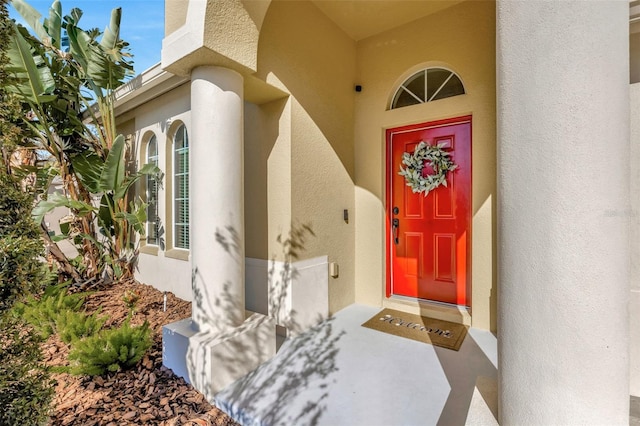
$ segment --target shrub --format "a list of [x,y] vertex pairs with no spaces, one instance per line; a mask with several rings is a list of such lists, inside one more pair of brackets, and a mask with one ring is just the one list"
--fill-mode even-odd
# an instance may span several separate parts
[[37,336],[25,329],[24,325],[5,313],[0,320],[1,331],[0,340],[0,425],[37,425],[46,423],[50,410],[54,383],[41,362],[41,354]]
[[10,176],[0,167],[0,312],[10,309],[15,302],[21,299],[27,294],[40,290],[46,280],[46,268],[41,259],[44,253],[44,247],[35,224],[31,219],[31,211],[33,204],[33,196],[21,190],[16,180]]
[[31,324],[41,337],[45,339],[58,330],[57,322],[60,314],[69,311],[78,311],[84,302],[86,295],[85,293],[66,294],[66,287],[58,285],[50,287],[47,290],[39,300],[31,295],[25,303],[18,303],[14,308],[15,315],[23,318],[27,323]]
[[152,344],[151,331],[147,322],[138,327],[131,327],[128,320],[121,327],[103,330],[98,334],[74,342],[68,359],[76,362],[69,370],[72,374],[85,375],[102,375],[108,371],[115,372],[132,367],[141,359]]
[[71,343],[79,339],[95,335],[101,330],[107,320],[107,316],[99,316],[99,311],[89,316],[84,312],[78,312],[69,310],[65,310],[56,315],[55,322],[56,328],[61,340],[66,343]]

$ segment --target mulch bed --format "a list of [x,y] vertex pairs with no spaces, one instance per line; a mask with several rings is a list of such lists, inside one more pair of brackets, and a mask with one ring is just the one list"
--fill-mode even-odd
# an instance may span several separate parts
[[[163,293],[150,286],[134,282],[114,284],[91,293],[84,304],[89,314],[100,308],[102,314],[109,317],[105,327],[117,326],[124,322],[129,312],[122,298],[126,291],[136,291],[139,295],[131,323],[136,326],[148,321],[154,333],[154,343],[148,354],[131,370],[94,377],[63,374],[53,374],[57,382],[51,425],[89,426],[94,425],[116,426],[125,425],[238,425],[225,414],[207,402],[202,394],[162,365],[162,326],[191,316],[191,304],[167,292],[167,311],[163,313]],[[51,366],[66,365],[69,348],[54,335],[42,345],[45,362]]]

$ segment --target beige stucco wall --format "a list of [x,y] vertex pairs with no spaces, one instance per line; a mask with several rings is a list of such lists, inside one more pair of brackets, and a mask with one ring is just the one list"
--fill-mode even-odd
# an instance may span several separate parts
[[245,257],[268,260],[268,225],[267,202],[267,166],[268,144],[264,142],[268,139],[264,123],[262,109],[257,105],[245,102],[244,107],[245,124],[244,129],[244,177],[245,233]]
[[[191,277],[187,250],[172,250],[171,243],[172,204],[170,200],[172,188],[171,169],[171,137],[177,125],[184,122],[190,131],[190,84],[185,84],[119,117],[118,129],[131,136],[135,141],[135,157],[139,165],[145,164],[146,144],[154,133],[158,141],[159,164],[165,173],[163,184],[158,193],[159,215],[163,228],[160,247],[148,246],[142,240],[139,269],[137,276],[139,280],[163,290],[171,291],[183,299],[191,300]],[[267,260],[274,256],[268,253],[267,195],[269,155],[276,141],[288,132],[280,128],[279,123],[283,114],[283,101],[276,101],[259,106],[248,102],[244,103],[245,115],[245,167],[244,171],[245,193],[245,253],[247,257]],[[272,188],[272,192],[281,195],[288,193],[280,188]],[[272,164],[271,170],[281,172],[280,164]],[[144,187],[140,184],[139,190],[143,197]],[[215,191],[215,183],[210,187]]]
[[263,19],[271,0],[231,0],[219,1],[185,0],[176,1],[172,0],[166,3],[165,12],[165,22],[166,26],[161,58],[162,68],[177,75],[188,76],[193,68],[204,65],[209,66],[214,65],[232,69],[245,76],[254,72],[256,68],[256,50],[259,34]]
[[[343,219],[343,210],[347,209],[353,217],[355,207],[353,182],[354,168],[353,134],[354,98],[353,86],[356,72],[356,44],[310,2],[278,2],[271,3],[262,26],[258,50],[258,76],[291,95],[284,112],[290,115],[289,130],[279,138],[269,156],[269,177],[276,173],[283,191],[291,191],[290,202],[280,203],[278,194],[270,194],[269,203],[270,250],[278,252],[271,237],[288,233],[278,216],[289,218],[294,226],[309,224],[316,236],[308,239],[299,253],[302,259],[328,255],[329,261],[339,263],[339,277],[329,280],[329,309],[334,312],[354,302],[355,259],[354,254],[355,224],[352,219],[347,224]],[[271,166],[282,167],[280,171],[272,170]]]
[[635,83],[640,82],[640,32],[631,32],[629,36],[630,58],[630,82]]
[[[495,134],[495,6],[493,2],[474,2],[466,2],[393,30],[360,41],[357,46],[358,72],[357,82],[362,85],[362,92],[356,96],[355,134],[356,272],[356,302],[380,305],[385,297],[385,186],[385,129],[413,123],[425,122],[472,114],[473,193],[472,254],[472,322],[475,327],[495,330],[495,295],[496,291],[495,256]],[[414,106],[388,111],[390,97],[401,82],[418,70],[433,66],[443,66],[456,72],[461,78],[467,91],[465,95]]]
[[[386,128],[470,114],[473,118],[473,292],[472,296],[473,324],[478,327],[495,329],[495,217],[494,213],[495,165],[495,12],[493,2],[470,2],[461,4],[393,30],[356,42],[331,21],[311,2],[274,1],[267,9],[248,10],[253,28],[260,28],[256,77],[282,90],[288,97],[262,104],[245,103],[245,206],[246,256],[255,258],[284,260],[278,237],[287,237],[291,226],[310,225],[316,236],[307,239],[298,254],[302,260],[325,255],[339,266],[339,276],[329,281],[329,308],[332,313],[354,302],[382,305],[385,288],[384,215],[384,132]],[[387,112],[389,97],[400,82],[414,72],[426,66],[445,66],[457,72],[467,87],[467,95]],[[167,110],[173,103],[188,102],[188,92],[163,96],[128,114],[136,117],[136,131],[145,131],[162,117],[176,113]],[[364,86],[361,94],[354,91],[355,83]],[[348,210],[349,221],[343,219],[343,210]],[[179,2],[167,2],[167,8],[176,6]],[[166,96],[183,97],[179,101]]]
[[[161,235],[160,247],[147,246],[142,241],[138,270],[135,277],[142,282],[151,285],[162,291],[169,291],[186,300],[191,300],[191,270],[186,250],[183,256],[171,256],[171,213],[172,205],[170,196],[172,188],[170,165],[171,146],[170,141],[170,131],[179,121],[186,124],[188,132],[190,127],[190,110],[189,85],[185,84],[118,117],[118,130],[133,135],[136,145],[135,153],[139,166],[145,163],[145,144],[150,138],[151,134],[155,134],[158,142],[159,167],[164,171],[165,175],[158,195],[159,215],[164,231]],[[144,188],[140,186],[140,193],[144,194]]]
[[188,0],[165,0],[165,37],[184,25],[186,21],[188,5]]
[[631,102],[630,111],[631,120],[630,135],[630,206],[631,210],[630,219],[630,297],[629,301],[630,323],[630,395],[640,396],[640,83],[630,84],[630,98]]

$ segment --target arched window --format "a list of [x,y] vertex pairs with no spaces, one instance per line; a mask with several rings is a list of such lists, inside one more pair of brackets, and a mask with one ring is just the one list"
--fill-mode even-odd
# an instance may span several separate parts
[[391,102],[391,109],[429,102],[449,97],[465,94],[465,90],[461,80],[454,72],[443,68],[429,68],[420,71],[414,74],[404,81],[397,90]]
[[185,249],[189,249],[189,146],[188,137],[185,125],[183,123],[177,130],[173,142],[173,181],[174,209],[173,213],[174,223],[174,247]]
[[[146,176],[146,191],[147,217],[146,242],[150,245],[159,245],[159,230],[158,207],[158,181],[152,176]],[[146,152],[146,163],[158,166],[158,147],[156,135],[152,136],[147,145]]]

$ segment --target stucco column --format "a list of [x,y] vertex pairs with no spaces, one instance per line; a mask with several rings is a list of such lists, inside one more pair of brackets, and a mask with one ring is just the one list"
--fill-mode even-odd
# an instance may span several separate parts
[[629,385],[628,328],[629,262],[628,256],[629,118],[628,2],[575,2],[497,1],[499,272],[499,386],[500,424],[628,424]]
[[221,331],[241,325],[245,318],[244,309],[244,221],[243,168],[243,77],[231,69],[212,66],[200,66],[191,71],[191,174],[191,256],[194,299],[193,306],[193,318],[201,330]]

